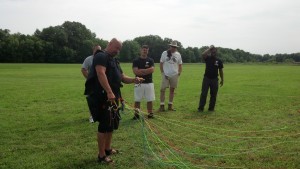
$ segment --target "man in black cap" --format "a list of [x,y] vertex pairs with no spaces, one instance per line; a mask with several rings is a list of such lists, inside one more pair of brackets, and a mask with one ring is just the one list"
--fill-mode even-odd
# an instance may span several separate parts
[[206,67],[204,76],[202,84],[202,91],[200,96],[200,100],[198,110],[200,112],[202,112],[206,103],[207,94],[209,89],[210,89],[210,96],[209,111],[214,111],[216,100],[218,89],[218,72],[219,70],[221,81],[219,86],[223,86],[224,80],[223,68],[223,64],[221,60],[216,57],[217,53],[217,48],[215,48],[212,44],[209,48],[202,53],[203,58],[206,64]]

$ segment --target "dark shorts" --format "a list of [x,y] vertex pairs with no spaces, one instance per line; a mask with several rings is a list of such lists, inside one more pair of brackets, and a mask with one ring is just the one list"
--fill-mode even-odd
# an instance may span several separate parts
[[108,102],[106,98],[101,97],[101,95],[93,94],[87,96],[87,100],[90,111],[94,120],[95,121],[99,121],[98,132],[103,133],[111,132],[114,130],[118,129],[120,117],[118,106],[118,101],[116,101],[116,105],[115,105],[110,102]]

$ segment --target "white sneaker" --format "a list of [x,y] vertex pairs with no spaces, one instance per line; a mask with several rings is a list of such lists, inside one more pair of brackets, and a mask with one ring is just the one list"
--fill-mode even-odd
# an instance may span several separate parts
[[93,117],[91,116],[90,115],[89,121],[90,123],[94,123]]

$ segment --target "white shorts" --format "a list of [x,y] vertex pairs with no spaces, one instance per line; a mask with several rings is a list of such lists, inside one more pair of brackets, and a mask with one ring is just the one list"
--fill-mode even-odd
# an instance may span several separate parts
[[135,102],[141,102],[143,98],[145,98],[147,102],[154,101],[155,99],[154,84],[152,83],[142,83],[140,84],[135,84],[134,90],[134,94]]

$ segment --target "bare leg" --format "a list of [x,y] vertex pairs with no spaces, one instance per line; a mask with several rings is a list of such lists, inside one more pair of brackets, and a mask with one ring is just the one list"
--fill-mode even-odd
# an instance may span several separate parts
[[135,106],[133,107],[140,109],[140,102],[135,102]]
[[173,102],[175,90],[176,89],[171,87],[170,89],[169,98],[169,104],[172,104]]
[[164,105],[165,99],[165,88],[160,90],[161,91],[160,94],[160,105]]
[[164,112],[165,110],[164,106],[165,98],[165,90],[166,88],[162,89],[161,88],[160,99],[160,106],[159,110],[160,112]]
[[112,132],[107,132],[109,133],[105,133],[106,140],[105,145],[105,150],[110,150],[111,148],[112,136]]
[[98,132],[97,134],[98,148],[98,152],[99,150],[98,155],[100,157],[104,157],[106,155],[105,152],[106,137],[105,135],[107,134]]
[[147,101],[147,106],[148,114],[154,113],[153,112],[153,105],[152,101],[148,102]]

